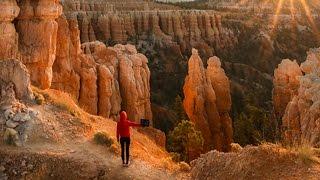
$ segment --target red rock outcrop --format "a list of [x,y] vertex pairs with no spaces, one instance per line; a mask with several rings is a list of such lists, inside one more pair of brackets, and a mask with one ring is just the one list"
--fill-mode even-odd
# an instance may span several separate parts
[[2,0],[0,3],[0,10],[1,8],[0,19],[0,58],[6,59],[9,58],[18,58],[18,35],[16,31],[15,27],[12,22],[18,15],[20,11],[20,9],[17,4],[15,0]]
[[206,72],[207,76],[210,80],[216,96],[216,104],[218,112],[220,117],[221,127],[223,134],[223,146],[224,144],[223,150],[231,151],[229,150],[231,149],[230,145],[233,141],[233,135],[232,120],[230,117],[229,113],[231,110],[232,101],[231,100],[230,86],[230,82],[224,71],[221,67],[221,63],[219,58],[215,56],[216,57],[211,57],[207,62],[208,66]]
[[299,76],[302,76],[302,72],[297,62],[296,61],[292,61],[288,59],[284,59],[278,66],[278,67],[274,72],[273,85],[274,83],[273,94],[273,100],[274,110],[277,118],[281,119],[284,114],[286,106],[290,102],[293,97],[294,96],[298,94],[299,82]]
[[298,94],[294,96],[288,104],[284,114],[282,123],[284,132],[283,137],[287,143],[306,143],[320,148],[320,127],[319,123],[320,111],[320,100],[319,96],[320,88],[320,48],[317,49],[311,49],[308,53],[306,61],[302,63],[300,67],[304,74],[303,76],[299,77],[300,84],[299,85]]
[[136,48],[132,45],[127,45],[125,46],[121,45],[117,45],[112,48],[117,53],[117,57],[119,60],[119,79],[120,89],[122,100],[122,106],[127,112],[129,118],[135,121],[138,121],[142,118],[152,119],[151,105],[150,100],[150,71],[147,65],[148,60],[143,54],[137,53]]
[[104,43],[96,41],[80,44],[80,32],[77,27],[77,18],[66,20],[63,16],[57,19],[59,26],[58,30],[57,53],[56,60],[53,66],[53,77],[52,88],[62,90],[69,93],[77,101],[81,107],[91,114],[95,114],[115,119],[122,107],[127,110],[129,118],[133,120],[138,121],[142,118],[152,119],[150,100],[150,72],[147,65],[148,59],[143,55],[138,53],[133,45],[117,45],[113,47],[107,47]]
[[62,12],[62,8],[57,0],[40,0],[36,2],[28,0],[23,0],[19,2],[19,6],[21,10],[19,15],[18,20],[16,27],[19,34],[19,47],[21,55],[21,59],[31,73],[31,80],[33,84],[43,89],[49,88],[51,86],[52,76],[52,66],[54,62],[56,53],[56,41],[58,25],[55,20]]
[[216,149],[220,151],[229,151],[232,140],[232,123],[228,114],[231,108],[230,85],[224,72],[221,68],[219,59],[215,57],[208,60],[208,69],[206,70],[203,65],[202,61],[198,54],[197,50],[193,49],[192,51],[192,55],[189,60],[188,65],[188,72],[183,89],[185,98],[183,104],[186,112],[190,120],[195,123],[196,128],[201,131],[205,141],[205,151]]

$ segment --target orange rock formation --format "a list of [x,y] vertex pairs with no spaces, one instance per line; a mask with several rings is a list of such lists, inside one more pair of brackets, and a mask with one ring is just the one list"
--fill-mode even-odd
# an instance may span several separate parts
[[297,141],[303,143],[308,143],[315,146],[320,147],[320,127],[318,122],[319,120],[319,90],[319,83],[320,53],[320,49],[313,49],[308,52],[308,56],[306,61],[300,65],[301,69],[305,74],[304,76],[300,77],[300,85],[298,90],[298,94],[294,97],[288,105],[285,114],[283,118],[283,125],[285,128],[284,136],[287,140],[292,142]]
[[[67,20],[62,13],[62,7],[58,0],[41,0],[38,2],[27,0],[21,0],[18,5],[15,1],[10,0],[0,1],[0,7],[4,11],[0,16],[0,59],[17,58],[25,65],[30,73],[30,78],[33,85],[43,89],[52,88],[62,90],[69,93],[75,101],[89,113],[106,117],[115,118],[121,109],[127,110],[129,117],[133,120],[138,121],[142,118],[152,119],[150,100],[150,72],[147,65],[148,61],[145,56],[137,52],[134,46],[130,45],[117,45],[113,47],[106,47],[104,43],[96,41],[81,44],[80,37],[90,40],[94,40],[95,33],[88,33],[87,37],[81,35],[78,25],[78,20],[75,15]],[[85,19],[82,23],[82,29],[85,28]],[[16,17],[16,27],[12,22]],[[92,27],[87,30],[93,32]]]
[[198,54],[198,50],[192,49],[192,55],[189,60],[188,65],[188,74],[185,80],[184,88],[183,88],[185,97],[183,104],[186,112],[191,121],[195,123],[197,129],[201,131],[205,141],[205,151],[216,149],[220,151],[229,151],[233,133],[232,128],[232,122],[229,116],[229,112],[231,108],[230,85],[229,81],[220,65],[221,65],[220,60],[216,57],[210,58],[208,61],[208,69],[204,68],[202,61]]

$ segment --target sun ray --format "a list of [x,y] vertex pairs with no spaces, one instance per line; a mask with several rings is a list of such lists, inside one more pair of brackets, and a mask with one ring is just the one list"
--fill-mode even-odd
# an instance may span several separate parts
[[263,7],[267,5],[269,3],[270,3],[271,0],[264,0],[262,3],[261,7]]
[[312,14],[308,5],[306,1],[304,0],[300,0],[301,5],[302,3],[303,9],[304,11],[308,21],[311,26],[312,29],[318,41],[319,40],[320,42],[320,33],[314,21]]
[[236,3],[240,6],[243,5],[247,3],[248,3],[249,0],[240,0],[240,2]]
[[296,10],[294,5],[294,1],[293,3],[294,0],[290,0],[290,12],[292,20],[295,20]]
[[276,29],[277,25],[278,25],[279,17],[282,7],[284,0],[279,0],[277,6],[276,11],[273,18],[272,26],[272,30],[271,34],[273,34]]

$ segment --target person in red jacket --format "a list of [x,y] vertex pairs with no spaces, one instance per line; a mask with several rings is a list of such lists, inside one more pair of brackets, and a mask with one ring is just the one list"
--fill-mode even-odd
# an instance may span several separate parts
[[[130,127],[138,127],[141,125],[128,120],[127,115],[128,114],[124,111],[121,111],[120,116],[120,120],[117,124],[117,128],[116,135],[118,143],[120,138],[121,150],[121,154],[123,165],[124,166],[128,166],[129,162],[129,156],[130,138]],[[125,163],[124,153],[124,149],[126,145],[126,161]]]

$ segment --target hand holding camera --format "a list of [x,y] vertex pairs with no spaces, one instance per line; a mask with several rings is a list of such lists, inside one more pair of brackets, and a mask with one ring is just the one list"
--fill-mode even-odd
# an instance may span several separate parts
[[144,127],[149,127],[150,125],[150,120],[146,119],[141,119],[140,122],[141,126]]

